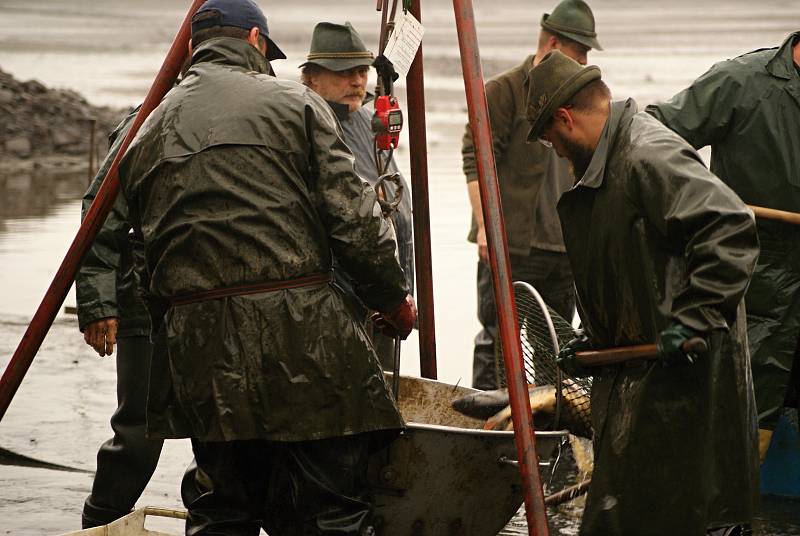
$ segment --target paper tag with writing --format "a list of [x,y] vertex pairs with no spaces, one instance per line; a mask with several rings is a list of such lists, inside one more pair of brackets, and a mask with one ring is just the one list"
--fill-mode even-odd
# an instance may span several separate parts
[[395,27],[385,47],[384,54],[392,63],[396,72],[405,77],[407,74],[419,48],[423,37],[424,29],[421,23],[410,13],[400,12],[395,16]]

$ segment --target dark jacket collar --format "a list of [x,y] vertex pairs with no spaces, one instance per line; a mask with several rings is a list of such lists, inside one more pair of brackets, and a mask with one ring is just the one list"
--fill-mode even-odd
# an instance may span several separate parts
[[785,79],[792,79],[798,74],[794,66],[793,49],[796,39],[800,38],[800,31],[790,34],[767,65],[767,71],[774,76]]
[[247,70],[265,74],[269,74],[269,64],[265,57],[249,43],[243,40],[229,37],[219,37],[204,42],[194,50],[192,58],[192,66],[202,63],[212,63],[242,67]]
[[350,114],[348,105],[332,101],[326,101],[327,103],[333,111],[335,115],[340,122],[346,120]]
[[[335,115],[340,122],[348,119],[350,114],[348,105],[326,100],[328,104],[333,111]],[[374,95],[368,92],[366,94],[362,104],[363,107],[374,99]]]
[[599,188],[603,183],[606,164],[615,145],[616,138],[624,119],[631,116],[637,112],[637,105],[635,101],[630,99],[611,102],[608,118],[589,166],[581,179],[576,185],[591,188]]

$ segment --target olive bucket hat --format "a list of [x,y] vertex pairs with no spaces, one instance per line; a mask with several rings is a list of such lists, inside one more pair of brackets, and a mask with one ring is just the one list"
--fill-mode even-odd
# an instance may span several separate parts
[[527,138],[529,142],[536,141],[540,136],[544,127],[558,108],[564,105],[580,90],[593,81],[601,78],[601,72],[598,66],[583,66],[557,50],[546,54],[539,64],[528,72],[528,90],[526,111],[528,120],[532,126]]
[[300,65],[301,68],[310,64],[315,64],[332,71],[343,71],[361,66],[371,66],[374,60],[374,55],[365,46],[359,35],[348,21],[343,25],[326,22],[322,22],[316,25],[313,32],[309,53],[306,62]]
[[594,16],[588,4],[581,0],[564,0],[555,7],[551,15],[546,13],[542,16],[541,25],[544,29],[572,40],[596,50],[603,50],[597,39]]

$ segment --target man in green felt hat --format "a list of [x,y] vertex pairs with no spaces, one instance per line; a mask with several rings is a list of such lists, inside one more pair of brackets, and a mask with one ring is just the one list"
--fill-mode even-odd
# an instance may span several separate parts
[[366,48],[360,36],[348,21],[343,25],[327,22],[321,22],[315,26],[307,61],[300,65],[302,82],[313,89],[328,101],[347,105],[349,112],[355,112],[362,106],[366,93],[366,86],[370,67],[375,59],[373,53]]
[[[633,99],[612,102],[597,66],[584,67],[555,50],[530,71],[527,117],[531,125],[529,141],[543,140],[570,162],[575,185],[560,197],[557,208],[576,287],[578,311],[586,332],[562,348],[558,365],[571,376],[593,376],[592,397],[595,467],[580,532],[584,535],[625,536],[633,534],[662,535],[749,534],[757,488],[757,418],[748,356],[743,299],[759,250],[752,213],[732,190],[706,169],[695,149],[645,112],[640,114]],[[576,361],[576,351],[643,344],[657,342],[657,360],[585,369]],[[705,339],[709,351],[699,355],[684,352],[683,343],[696,336]]]
[[[378,186],[379,193],[386,200],[394,199],[398,189],[396,184],[389,182],[377,183],[382,171],[386,173],[400,173],[390,154],[378,151],[381,162],[387,169],[378,171],[374,154],[375,139],[371,121],[373,114],[371,108],[365,105],[372,99],[366,92],[369,70],[374,60],[374,54],[367,49],[358,33],[350,23],[340,24],[321,22],[315,27],[307,60],[301,66],[301,81],[326,100],[339,120],[344,136],[344,140],[355,156],[355,170],[360,177],[374,187]],[[404,271],[408,287],[413,294],[414,280],[413,225],[410,189],[401,174],[398,181],[403,185],[400,202],[391,214],[395,229],[400,263]],[[394,338],[385,336],[376,330],[371,322],[366,321],[370,312],[354,291],[354,283],[349,275],[337,265],[335,283],[342,288],[358,318],[362,320],[365,329],[370,336],[382,366],[389,371],[393,368]]]
[[[548,305],[569,321],[574,314],[574,294],[572,278],[555,207],[558,196],[571,185],[567,161],[540,144],[526,144],[526,137],[529,127],[525,118],[525,82],[529,69],[538,64],[547,52],[558,50],[582,64],[586,64],[588,52],[592,49],[601,50],[596,34],[594,16],[589,6],[583,0],[563,0],[551,13],[542,15],[536,53],[525,58],[520,65],[493,78],[486,83],[486,92],[492,130],[494,153],[503,206],[511,265],[514,279],[528,282],[540,292]],[[471,132],[468,125],[462,143],[463,170],[466,177],[473,216],[468,240],[478,245],[478,316],[483,328],[475,338],[473,362],[473,386],[482,389],[494,389],[504,382],[503,368],[497,340],[497,319],[479,189],[474,147]]]

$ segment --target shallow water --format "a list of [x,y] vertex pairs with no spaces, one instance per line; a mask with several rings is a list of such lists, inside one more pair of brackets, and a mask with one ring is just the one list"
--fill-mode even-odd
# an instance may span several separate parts
[[[139,103],[159,65],[189,1],[167,0],[71,0],[0,0],[0,67],[21,79],[36,78],[48,85],[76,89],[94,103],[124,107]],[[800,22],[800,3],[793,1],[676,1],[668,3],[600,0],[592,2],[605,52],[591,54],[590,61],[599,64],[616,98],[634,96],[641,105],[673,94],[716,61],[757,48],[777,45]],[[470,384],[472,335],[479,330],[475,314],[475,248],[465,241],[469,219],[469,207],[460,164],[460,143],[466,112],[452,8],[445,0],[424,0],[426,91],[428,129],[434,284],[440,379]],[[95,358],[78,333],[74,316],[60,315],[0,427],[0,446],[28,455],[91,470],[97,447],[110,433],[107,422],[114,408],[114,360]],[[0,366],[5,366],[79,224],[79,199],[88,181],[84,174],[21,173],[0,177],[0,337]],[[9,534],[54,534],[78,528],[81,504],[92,482],[89,475],[0,466],[0,531]],[[294,78],[305,53],[314,21],[350,19],[370,45],[376,41],[377,19],[373,1],[301,1],[286,6],[264,1],[273,36],[290,58],[274,66],[280,75]],[[477,0],[476,16],[485,75],[491,75],[517,64],[533,50],[539,15],[550,3],[513,0],[500,3]],[[191,452],[186,441],[170,441],[140,505],[180,506],[177,484]],[[799,504],[769,499],[764,501],[765,535],[800,535]],[[577,534],[577,516],[569,512],[554,516],[554,534]],[[418,374],[416,340],[404,344],[403,373]],[[512,523],[503,534],[526,534],[523,517]],[[397,150],[400,167],[408,170],[406,142]],[[75,304],[72,293],[66,303]]]

